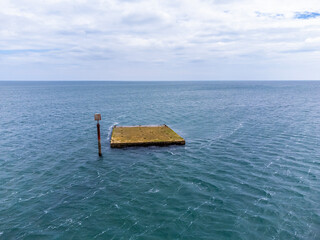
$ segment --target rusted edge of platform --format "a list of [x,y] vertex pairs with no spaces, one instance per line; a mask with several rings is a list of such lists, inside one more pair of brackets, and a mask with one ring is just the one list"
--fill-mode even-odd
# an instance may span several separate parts
[[110,144],[111,148],[123,148],[127,147],[142,146],[161,146],[178,145],[185,145],[185,141],[174,141],[172,142],[144,142],[126,143],[112,143]]

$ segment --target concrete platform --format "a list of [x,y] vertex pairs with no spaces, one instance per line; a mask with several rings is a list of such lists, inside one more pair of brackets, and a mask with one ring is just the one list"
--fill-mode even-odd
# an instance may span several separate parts
[[160,126],[114,126],[113,129],[111,138],[110,143],[111,148],[118,148],[134,146],[149,146],[154,145],[158,146],[175,145],[185,145],[185,140],[176,133],[170,128],[166,125],[162,125]]

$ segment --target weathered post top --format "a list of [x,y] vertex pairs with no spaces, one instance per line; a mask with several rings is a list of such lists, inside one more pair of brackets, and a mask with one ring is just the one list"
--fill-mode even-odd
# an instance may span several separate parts
[[94,116],[96,122],[97,120],[99,122],[100,119],[101,121],[101,114],[96,113]]

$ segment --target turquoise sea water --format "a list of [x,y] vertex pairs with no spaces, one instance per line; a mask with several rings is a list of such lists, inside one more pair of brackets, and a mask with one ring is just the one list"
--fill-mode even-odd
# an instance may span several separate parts
[[[213,239],[320,239],[320,82],[0,82],[0,239]],[[161,124],[165,123],[186,139],[186,146],[110,149],[108,141],[112,125]],[[103,158],[98,158],[96,127],[93,117],[96,112],[101,112],[102,148]]]

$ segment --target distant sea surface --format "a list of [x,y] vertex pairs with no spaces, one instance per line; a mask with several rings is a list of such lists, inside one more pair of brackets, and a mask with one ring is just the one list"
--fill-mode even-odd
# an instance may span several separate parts
[[[320,239],[320,82],[0,82],[0,240],[21,239],[220,239]],[[187,140],[184,146],[111,149],[109,145],[111,129],[115,125],[149,125],[166,124]],[[97,135],[94,113],[101,113],[102,148],[103,158],[98,157]]]

